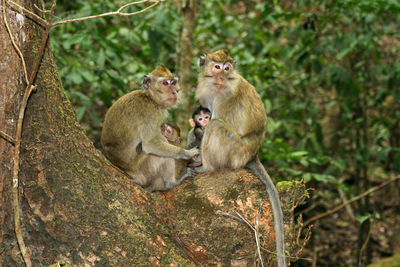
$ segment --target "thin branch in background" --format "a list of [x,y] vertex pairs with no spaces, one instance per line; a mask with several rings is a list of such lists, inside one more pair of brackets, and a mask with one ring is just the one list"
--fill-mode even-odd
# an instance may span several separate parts
[[360,255],[358,261],[359,259],[358,263],[358,266],[362,266],[361,263],[362,256],[364,253],[366,249],[370,239],[371,233],[371,227],[369,227],[369,228],[366,239],[365,240],[361,248],[359,253]]
[[0,136],[7,141],[13,145],[15,144],[15,139],[9,135],[4,132],[0,130]]
[[[313,226],[313,225],[308,226],[306,231],[304,239],[303,238],[301,246],[300,244],[300,239],[304,226],[302,222],[302,215],[299,215],[298,222],[299,226],[296,238],[296,243],[300,245],[300,249],[295,253],[295,258],[300,259],[299,255],[301,254],[306,244],[309,240],[311,237],[311,230]],[[306,260],[312,261],[312,259],[308,259]]]
[[[153,8],[161,2],[166,1],[164,0],[155,1],[149,0],[141,0],[143,1],[139,1],[126,4],[118,9],[117,11],[110,12],[97,15],[90,16],[73,19],[72,19],[61,21],[51,24],[51,26],[57,26],[63,24],[80,21],[88,20],[98,18],[115,15],[124,16],[129,16],[136,15],[142,13],[143,13],[149,9]],[[125,8],[133,5],[137,5],[142,3],[146,3],[147,2],[154,2],[154,3],[147,7],[139,11],[134,12],[130,13],[120,12]]]
[[[354,212],[351,206],[352,205],[346,205],[346,211],[348,215],[353,221],[356,220],[356,215],[355,217]],[[338,188],[337,190],[338,190],[339,195],[342,200],[343,203],[346,203],[348,200],[345,193],[342,189]]]
[[326,212],[313,217],[304,223],[304,226],[306,226],[313,222],[317,220],[335,213],[347,205],[360,199],[363,198],[372,193],[397,180],[400,179],[400,176],[398,176],[394,178],[384,182],[378,186],[374,187],[355,197],[330,210]]

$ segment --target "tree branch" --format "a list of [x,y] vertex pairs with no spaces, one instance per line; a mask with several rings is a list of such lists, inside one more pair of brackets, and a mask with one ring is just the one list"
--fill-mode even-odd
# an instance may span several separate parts
[[304,223],[303,227],[308,225],[313,222],[317,220],[335,213],[347,205],[360,199],[365,197],[370,194],[378,190],[379,190],[390,183],[391,183],[399,179],[400,179],[400,176],[398,176],[394,178],[384,182],[381,185],[374,187],[355,197],[328,211],[326,212],[313,217]]
[[129,3],[121,7],[116,11],[101,14],[97,15],[90,16],[73,19],[72,19],[61,21],[51,24],[51,26],[57,26],[63,24],[80,21],[88,20],[98,18],[115,15],[124,16],[129,16],[136,15],[142,13],[143,13],[149,9],[154,7],[165,0],[162,0],[156,1],[151,5],[139,11],[134,12],[130,13],[121,12],[121,10],[129,6],[135,5],[148,2],[154,2],[151,0],[141,0],[143,1],[132,2],[134,3]]
[[6,133],[0,130],[0,136],[7,141],[13,145],[15,144],[15,139]]

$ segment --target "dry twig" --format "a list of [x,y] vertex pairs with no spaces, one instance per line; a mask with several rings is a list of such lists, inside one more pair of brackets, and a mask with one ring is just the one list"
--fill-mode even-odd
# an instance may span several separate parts
[[313,222],[317,220],[335,213],[347,205],[360,199],[363,198],[372,193],[397,180],[400,179],[400,176],[398,176],[394,178],[384,182],[378,186],[371,188],[358,196],[355,197],[328,211],[313,217],[309,219],[309,220],[305,222],[303,227],[308,225]]
[[15,144],[15,139],[6,133],[0,130],[0,136],[7,141],[13,145]]
[[[90,16],[73,19],[69,19],[67,20],[61,21],[51,24],[51,26],[57,26],[63,24],[74,22],[87,20],[99,18],[109,16],[115,15],[124,16],[129,16],[136,15],[142,13],[143,13],[149,9],[153,8],[161,2],[166,1],[164,0],[157,1],[147,0],[140,0],[142,1],[138,1],[126,4],[121,7],[116,11],[101,14],[97,15]],[[121,11],[124,9],[130,6],[141,4],[148,2],[154,2],[154,3],[147,7],[139,11],[129,13],[123,12]]]

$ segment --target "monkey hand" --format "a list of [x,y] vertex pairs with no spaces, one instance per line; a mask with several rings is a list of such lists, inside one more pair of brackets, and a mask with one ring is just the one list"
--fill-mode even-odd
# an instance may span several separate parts
[[196,148],[194,148],[187,150],[183,150],[183,153],[182,158],[185,159],[190,159],[200,154],[200,150],[199,149],[195,147]]

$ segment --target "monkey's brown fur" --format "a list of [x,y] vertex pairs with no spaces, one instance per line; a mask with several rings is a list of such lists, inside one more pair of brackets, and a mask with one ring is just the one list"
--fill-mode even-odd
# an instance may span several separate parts
[[[135,174],[136,179],[142,181],[142,186],[149,191],[160,191],[167,190],[180,183],[185,179],[194,175],[191,170],[186,168],[188,161],[183,159],[176,159],[164,157],[160,157],[155,155],[140,153],[136,158],[138,166],[142,166],[139,171]],[[161,132],[168,142],[174,145],[179,146],[181,142],[180,133],[180,128],[176,125],[163,123],[161,127]],[[172,131],[172,134],[168,136],[165,133],[165,127],[171,127]]]
[[271,179],[259,160],[257,155],[264,138],[267,121],[266,113],[261,99],[254,87],[250,84],[235,70],[233,60],[225,50],[219,50],[200,59],[201,71],[196,92],[196,97],[202,106],[208,107],[213,117],[205,129],[201,147],[201,151],[203,166],[203,171],[207,172],[227,168],[234,169],[247,168],[259,177],[265,183],[273,210],[276,236],[278,267],[286,267],[284,247],[283,216],[278,193]]
[[[178,159],[189,159],[199,153],[197,149],[186,150],[182,148],[168,143],[164,136],[162,136],[160,129],[162,122],[168,115],[167,109],[174,105],[177,101],[178,96],[177,92],[179,88],[173,75],[166,67],[158,66],[154,71],[144,78],[143,85],[143,89],[131,92],[123,96],[115,102],[107,112],[105,118],[102,131],[101,142],[107,156],[112,162],[130,175],[139,185],[146,186],[149,182],[150,178],[145,176],[146,169],[156,167],[154,166],[144,166],[141,161],[137,156],[136,148],[141,141],[143,152],[163,157]],[[160,174],[163,170],[158,167]],[[167,80],[169,84],[162,84]],[[174,84],[170,81],[174,78]]]
[[216,62],[221,62],[223,63],[228,62],[233,63],[233,58],[230,57],[227,51],[223,49],[224,50],[219,50],[213,53],[208,54],[207,56],[209,60]]
[[205,60],[205,66],[200,76],[196,96],[200,101],[201,104],[207,106],[211,111],[213,118],[208,125],[204,136],[202,142],[203,164],[204,171],[212,171],[217,169],[226,168],[238,169],[243,167],[252,159],[256,156],[263,141],[267,122],[267,119],[264,107],[260,97],[253,86],[250,84],[234,70],[229,74],[225,80],[225,86],[222,90],[215,87],[213,79],[208,77],[214,76],[210,71],[208,67],[212,62],[221,62],[219,63],[233,62],[233,59],[229,56],[225,50],[219,50],[207,56]]
[[168,78],[166,79],[171,79],[175,78],[174,76],[169,69],[163,66],[159,65],[150,73],[149,72],[149,76],[159,77]]

